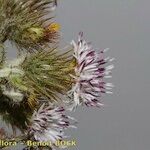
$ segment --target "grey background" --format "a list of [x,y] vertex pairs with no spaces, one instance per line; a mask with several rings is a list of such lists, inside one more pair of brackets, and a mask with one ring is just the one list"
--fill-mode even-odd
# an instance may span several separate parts
[[[72,39],[76,38],[79,31],[84,31],[86,39],[93,42],[93,45],[97,48],[110,48],[110,51],[106,53],[107,56],[116,57],[115,68],[113,71],[113,78],[110,80],[115,84],[114,93],[113,95],[107,95],[103,97],[104,108],[98,109],[79,108],[76,112],[72,114],[79,122],[77,130],[67,133],[71,135],[71,139],[76,139],[78,142],[77,147],[70,149],[73,150],[77,149],[82,150],[150,150],[150,102],[149,98],[150,94],[150,70],[149,66],[150,58],[150,1],[148,0],[60,0],[56,15],[56,21],[60,23],[62,27],[62,41],[67,45]],[[14,51],[10,50],[9,56],[14,57]]]
[[79,31],[84,31],[86,39],[93,42],[93,45],[97,48],[105,48],[109,47],[110,51],[105,54],[116,58],[115,67],[113,71],[113,78],[110,80],[116,85],[113,90],[114,94],[103,97],[103,101],[106,106],[100,110],[96,109],[91,109],[83,108],[76,111],[74,115],[79,121],[78,130],[71,132],[73,137],[78,140],[78,144],[77,148],[80,150],[150,150],[150,76],[150,66],[149,68],[150,60],[150,0],[60,0],[58,9],[57,10],[57,16],[56,20],[61,24],[62,28],[63,41],[70,41],[75,38],[76,38]]

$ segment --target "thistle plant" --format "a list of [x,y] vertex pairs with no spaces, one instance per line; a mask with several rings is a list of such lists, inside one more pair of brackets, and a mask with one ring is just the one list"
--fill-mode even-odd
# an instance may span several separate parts
[[[111,77],[111,71],[114,67],[111,63],[113,59],[103,57],[106,50],[96,51],[91,44],[85,41],[82,32],[79,33],[78,42],[72,41],[64,53],[59,46],[59,30],[60,26],[56,23],[52,21],[53,16],[53,12],[57,6],[57,1],[55,0],[7,0],[0,0],[0,69],[0,111],[1,121],[12,127],[13,132],[10,137],[4,129],[0,129],[0,136],[9,141],[15,141],[24,145],[24,150],[45,149],[53,149],[58,148],[62,149],[63,147],[56,145],[56,141],[62,141],[68,138],[63,131],[69,128],[74,128],[77,121],[73,118],[65,114],[66,111],[78,110],[76,108],[81,105],[84,105],[88,107],[99,107],[103,106],[101,99],[103,93],[112,93],[113,84],[106,82],[105,78]],[[16,47],[18,54],[14,60],[8,60],[6,56],[5,41],[9,40]],[[25,144],[27,140],[30,140],[38,142],[44,142],[51,141],[53,145],[44,147],[38,146],[34,147],[30,147]],[[52,17],[47,17],[49,13]],[[0,147],[2,149],[6,147]]]

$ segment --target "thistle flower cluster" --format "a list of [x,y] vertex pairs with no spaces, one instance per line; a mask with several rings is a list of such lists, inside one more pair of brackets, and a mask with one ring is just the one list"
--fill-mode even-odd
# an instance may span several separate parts
[[[59,40],[58,36],[60,27],[57,23],[53,23],[50,18],[45,18],[48,13],[53,11],[56,6],[57,2],[56,0],[45,0],[41,1],[35,0],[31,0],[27,1],[23,0],[0,0],[0,12],[3,16],[0,16],[0,53],[1,57],[0,64],[0,114],[5,122],[11,125],[15,135],[16,128],[20,130],[24,136],[24,140],[32,140],[40,142],[45,142],[50,141],[54,144],[50,148],[52,149],[56,147],[55,143],[59,140],[61,141],[67,138],[64,131],[69,128],[75,128],[75,119],[69,116],[65,115],[68,110],[71,111],[81,105],[98,107],[103,106],[102,101],[102,97],[104,93],[112,93],[113,83],[107,83],[105,78],[111,78],[111,71],[114,67],[111,63],[114,59],[105,58],[104,53],[107,49],[101,50],[95,50],[90,43],[86,42],[83,37],[83,32],[79,33],[78,42],[72,41],[65,52],[60,52],[59,43],[57,43]],[[12,61],[8,61],[5,55],[5,40],[9,40],[17,46],[18,52],[18,57]]]
[[73,101],[74,99],[73,107],[75,107],[78,105],[84,104],[87,106],[94,106],[99,107],[104,105],[99,101],[103,93],[111,93],[110,89],[114,86],[110,83],[105,83],[104,78],[110,77],[111,73],[111,69],[115,66],[111,65],[105,67],[105,64],[112,61],[114,59],[108,59],[110,58],[104,59],[104,54],[105,50],[98,51],[94,50],[91,44],[86,42],[83,38],[83,33],[80,33],[78,38],[78,42],[72,41],[72,43],[74,51],[74,55],[73,55],[76,61],[75,71],[75,75],[73,77],[75,82],[74,83],[71,90],[69,91],[69,95],[72,95]]
[[54,145],[55,147],[55,143],[59,140],[61,141],[62,140],[66,138],[66,137],[64,134],[64,129],[67,129],[71,127],[74,128],[75,126],[70,123],[70,120],[74,120],[74,118],[69,117],[64,114],[65,110],[63,107],[58,107],[54,108],[50,106],[48,106],[42,105],[38,111],[34,113],[31,119],[31,124],[28,130],[28,134],[31,136],[33,136],[33,139],[37,141],[45,141],[43,142],[51,141]]
[[[106,64],[113,61],[113,59],[108,58],[104,59],[104,54],[105,50],[101,50],[100,52],[96,52],[92,47],[91,44],[86,42],[83,38],[83,33],[80,33],[78,38],[78,42],[76,44],[73,40],[72,43],[71,43],[73,47],[74,52],[73,57],[74,58],[76,62],[74,68],[74,73],[69,75],[71,76],[73,81],[71,89],[67,93],[70,98],[70,105],[72,105],[65,108],[69,110],[73,107],[73,108],[84,104],[89,107],[92,106],[99,107],[104,105],[100,102],[103,93],[112,93],[111,90],[113,86],[111,83],[107,83],[105,82],[105,78],[107,78],[111,77],[111,70],[113,69],[113,65],[111,64],[105,67]],[[66,129],[70,127],[73,127],[68,120],[71,117],[68,117],[63,114],[65,110],[66,109],[57,107],[53,109],[49,106],[45,109],[43,105],[32,117],[31,122],[32,123],[29,130],[29,134],[34,136],[34,139],[38,141],[46,141],[51,140],[54,144],[56,140],[61,140],[65,138],[64,134],[63,129]]]

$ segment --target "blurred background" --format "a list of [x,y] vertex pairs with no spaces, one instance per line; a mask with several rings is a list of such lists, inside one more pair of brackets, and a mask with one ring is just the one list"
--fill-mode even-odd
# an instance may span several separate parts
[[[106,58],[108,56],[115,57],[115,62],[114,60],[115,68],[113,71],[113,78],[107,81],[115,83],[115,87],[113,90],[114,95],[105,95],[102,100],[106,107],[100,109],[88,108],[79,108],[72,114],[79,122],[77,130],[68,131],[68,135],[72,134],[70,138],[77,140],[77,147],[70,148],[70,150],[150,150],[150,70],[150,11],[149,7],[150,5],[150,1],[146,0],[59,0],[56,15],[56,21],[61,24],[62,43],[69,44],[72,39],[77,39],[78,31],[83,31],[86,39],[92,42],[95,48],[111,48],[106,54]],[[15,54],[8,42],[9,56],[14,58]]]
[[149,10],[150,1],[146,0],[60,0],[56,15],[56,21],[61,24],[62,32],[62,40],[66,42],[66,43],[77,37],[79,31],[83,31],[86,39],[92,42],[95,48],[110,48],[105,57],[109,56],[117,58],[114,62],[115,68],[113,71],[113,77],[111,80],[115,85],[113,91],[114,95],[105,95],[103,98],[104,108],[100,109],[82,108],[77,110],[73,115],[77,118],[79,122],[77,131],[71,131],[72,137],[78,141],[78,147],[73,149],[86,150],[150,150],[150,66],[150,8]]

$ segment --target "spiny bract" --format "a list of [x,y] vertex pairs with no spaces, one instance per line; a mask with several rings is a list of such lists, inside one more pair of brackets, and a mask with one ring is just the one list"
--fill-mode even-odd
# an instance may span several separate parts
[[0,0],[0,39],[1,43],[7,40],[8,39],[18,47],[19,49],[23,50],[33,51],[38,50],[44,47],[49,43],[54,43],[57,41],[58,35],[57,31],[52,28],[47,28],[54,22],[50,21],[53,17],[51,16],[52,17],[45,16],[49,13],[48,12],[52,11],[55,6],[56,0],[4,0]]

